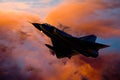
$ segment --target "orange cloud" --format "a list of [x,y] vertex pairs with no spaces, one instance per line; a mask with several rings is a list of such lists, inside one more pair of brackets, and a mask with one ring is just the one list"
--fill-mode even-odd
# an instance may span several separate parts
[[[22,23],[27,22],[39,22],[40,20],[39,16],[37,15],[25,12],[15,11],[6,11],[0,10],[0,18],[1,16],[0,22],[0,26],[6,26],[4,25],[11,26],[11,27],[16,24],[19,24],[20,22],[24,22]],[[14,26],[14,27],[15,27],[16,26]],[[12,25],[12,24],[13,24],[13,25]]]
[[[116,36],[120,36],[120,29],[118,29],[119,25],[120,25],[118,21],[119,21],[118,15],[116,13],[119,11],[114,12],[114,11],[114,10],[111,9],[110,11],[106,9],[107,7],[105,6],[103,7],[100,2],[96,3],[95,5],[95,3],[84,1],[86,2],[75,2],[74,4],[70,3],[67,4],[67,3],[61,5],[57,8],[54,10],[47,16],[46,21],[56,26],[60,23],[61,24],[62,24],[66,25],[70,27],[73,33],[81,35],[91,34],[95,34],[99,36],[105,37]],[[116,14],[114,15],[110,14],[112,13],[115,12],[114,13]],[[106,34],[103,33],[105,32]]]
[[52,1],[50,0],[41,0],[37,2],[35,1],[27,1],[29,2],[25,1],[26,2],[22,1],[21,2],[17,1],[13,2],[12,0],[12,2],[8,1],[1,2],[0,5],[0,10],[5,11],[3,10],[8,11],[19,11],[33,13],[40,15],[43,19],[50,11],[51,10],[55,7],[54,6],[46,5],[44,7],[41,5],[46,4],[48,4]]

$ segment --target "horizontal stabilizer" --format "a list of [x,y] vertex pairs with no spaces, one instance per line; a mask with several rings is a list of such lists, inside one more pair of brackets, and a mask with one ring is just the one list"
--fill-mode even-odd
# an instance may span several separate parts
[[95,42],[97,37],[94,35],[90,35],[82,37],[81,37],[78,39],[87,41],[91,42]]

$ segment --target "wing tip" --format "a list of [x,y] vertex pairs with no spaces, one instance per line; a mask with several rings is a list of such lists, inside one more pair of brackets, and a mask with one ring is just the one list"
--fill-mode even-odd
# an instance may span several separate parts
[[110,47],[110,45],[105,45],[105,47]]
[[103,45],[102,49],[103,48],[106,48],[111,46],[109,45]]

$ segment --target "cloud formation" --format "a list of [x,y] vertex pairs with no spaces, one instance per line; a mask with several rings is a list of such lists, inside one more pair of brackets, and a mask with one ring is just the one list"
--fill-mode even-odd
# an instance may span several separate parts
[[[74,4],[70,3],[65,3],[61,5],[49,14],[47,18],[45,19],[50,23],[56,25],[60,23],[65,25],[70,26],[71,30],[73,30],[73,32],[77,32],[77,34],[82,34],[80,35],[89,34],[95,34],[99,36],[106,37],[110,37],[111,35],[114,36],[120,36],[120,31],[119,27],[120,23],[119,24],[120,19],[118,15],[120,14],[119,12],[120,8],[120,7],[117,6],[117,3],[112,3],[112,0],[111,3],[112,4],[114,4],[114,9],[110,7],[107,7],[105,6],[110,4],[110,2],[109,1],[103,2],[105,1],[98,1],[92,0],[94,1],[86,1],[80,2],[82,1],[78,2],[79,1],[74,2]],[[106,32],[106,34],[103,33]],[[106,5],[103,5],[104,4]]]
[[5,0],[1,0],[0,3],[0,10],[5,10],[9,11],[7,10],[11,11],[15,10],[13,11],[21,11],[26,12],[35,13],[39,15],[43,18],[46,16],[48,15],[46,14],[50,14],[49,13],[53,8],[54,10],[54,7],[58,4],[62,2],[59,0],[53,1],[55,0],[34,0],[36,1],[32,0],[27,1],[29,0],[13,0],[9,1]]
[[[58,59],[54,56],[51,55],[49,51],[44,45],[45,43],[49,43],[47,38],[44,36],[29,23],[30,22],[42,22],[40,18],[39,19],[39,15],[27,12],[15,11],[5,11],[1,10],[0,13],[0,18],[1,16],[0,23],[0,75],[0,79],[3,80],[10,80],[8,79],[17,80],[69,80],[119,80],[120,78],[120,67],[120,58],[119,50],[117,53],[114,51],[110,52],[106,50],[105,54],[100,54],[100,56],[96,59],[85,57],[81,55],[77,55],[73,57],[70,60],[65,58],[66,59]],[[48,22],[54,25],[58,25],[58,23],[60,23],[64,25],[70,26],[70,31],[67,31],[78,36],[81,35],[91,34],[90,33],[96,34],[101,37],[105,37],[106,38],[116,36],[119,40],[119,34],[120,36],[119,29],[119,17],[119,13],[115,11],[119,10],[118,9],[114,7],[115,9],[103,8],[100,3],[98,4],[87,1],[78,3],[75,3],[80,0],[76,0],[74,5],[70,1],[67,5],[67,1],[63,3],[57,8],[46,18]]]
[[30,6],[26,4],[21,2],[22,3],[16,2],[3,2],[1,3],[0,4],[0,9],[2,9],[7,10],[5,9],[10,10],[18,10],[16,9],[21,10],[25,10],[29,8]]

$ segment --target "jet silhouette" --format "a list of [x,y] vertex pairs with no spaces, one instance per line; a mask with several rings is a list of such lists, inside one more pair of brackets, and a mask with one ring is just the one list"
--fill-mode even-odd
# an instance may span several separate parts
[[42,24],[36,23],[32,23],[32,25],[34,25],[37,29],[41,31],[45,34],[50,38],[52,42],[52,46],[48,44],[44,44],[55,53],[52,54],[55,54],[57,58],[62,58],[66,57],[70,58],[74,55],[81,54],[85,56],[89,57],[89,56],[94,58],[98,57],[99,53],[98,54],[98,50],[104,48],[109,47],[108,45],[97,43],[95,42],[97,37],[94,35],[89,35],[82,37],[79,38],[71,36],[71,35],[64,32],[65,31],[60,30],[55,27],[51,25],[46,23]]

